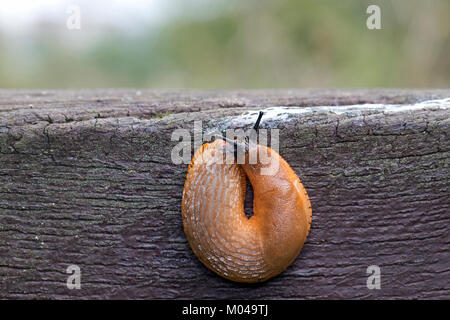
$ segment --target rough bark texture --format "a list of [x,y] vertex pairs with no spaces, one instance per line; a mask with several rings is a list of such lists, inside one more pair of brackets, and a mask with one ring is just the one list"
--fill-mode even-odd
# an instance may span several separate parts
[[[313,210],[312,229],[303,250],[294,263],[281,275],[263,284],[245,285],[224,280],[205,268],[193,254],[183,233],[180,209],[181,197],[187,166],[172,164],[170,156],[174,143],[170,134],[177,128],[192,129],[194,120],[204,120],[204,126],[211,128],[247,111],[276,106],[345,105],[359,103],[411,103],[450,96],[450,90],[422,91],[392,90],[300,90],[231,92],[100,90],[96,91],[0,91],[0,298],[146,298],[305,299],[328,298],[450,298],[449,209],[450,118],[448,109],[419,110],[390,113],[363,110],[360,114],[313,113],[293,115],[292,121],[261,123],[280,130],[280,153],[298,174],[309,194]],[[68,290],[66,268],[73,263],[81,268],[81,290]],[[369,290],[366,286],[368,265],[378,265],[381,269],[381,290]]]

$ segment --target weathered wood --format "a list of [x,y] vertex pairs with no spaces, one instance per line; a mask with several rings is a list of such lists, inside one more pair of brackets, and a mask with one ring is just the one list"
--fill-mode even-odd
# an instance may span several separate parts
[[[393,112],[365,109],[350,113],[312,112],[291,115],[290,121],[263,120],[262,126],[280,128],[280,153],[299,175],[311,198],[313,219],[310,235],[300,256],[283,274],[263,284],[251,285],[232,283],[217,276],[205,268],[193,254],[183,233],[180,208],[186,165],[174,165],[169,157],[176,142],[171,141],[171,134],[175,128],[192,129],[193,120],[202,120],[205,127],[230,125],[229,120],[248,111],[274,106],[346,105],[358,103],[387,103],[404,104],[450,96],[450,90],[419,91],[397,90],[302,90],[225,92],[108,90],[90,91],[18,91],[2,90],[0,94],[0,298],[240,298],[244,299],[327,298],[450,298],[449,213],[450,111],[441,107]],[[79,265],[82,273],[82,290],[68,290],[66,268],[72,264]],[[381,290],[367,290],[366,267],[377,264],[381,269]]]

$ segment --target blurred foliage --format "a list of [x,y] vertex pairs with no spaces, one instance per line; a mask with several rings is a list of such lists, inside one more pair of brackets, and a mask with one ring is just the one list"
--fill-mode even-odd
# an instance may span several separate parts
[[[235,1],[217,2],[218,10],[206,15],[197,16],[184,5],[186,14],[177,15],[161,26],[150,28],[131,34],[111,29],[87,44],[79,40],[89,35],[90,29],[84,26],[81,31],[69,31],[64,28],[52,26],[38,29],[26,39],[10,39],[0,32],[0,87],[13,88],[82,88],[99,87],[194,88],[363,87],[448,87],[450,82],[450,0],[391,0],[358,1],[354,0],[317,0]],[[366,25],[366,7],[375,3],[381,7],[382,30],[367,30]]]

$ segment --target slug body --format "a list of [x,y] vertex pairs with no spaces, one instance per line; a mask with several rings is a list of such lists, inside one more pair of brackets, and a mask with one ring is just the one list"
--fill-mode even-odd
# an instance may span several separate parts
[[[197,150],[189,166],[182,199],[182,214],[184,230],[193,252],[205,266],[225,278],[239,282],[261,282],[277,275],[286,269],[295,259],[301,250],[309,231],[311,220],[311,208],[308,196],[298,177],[284,159],[272,149],[257,144],[253,148],[264,148],[271,161],[279,161],[277,169],[274,174],[268,175],[261,174],[261,169],[268,166],[262,164],[258,158],[256,164],[248,164],[248,152],[245,164],[224,164],[214,163],[218,156],[229,144],[221,139],[205,144]],[[252,185],[254,192],[253,217],[247,218],[244,211],[244,206],[246,191],[246,176]]]

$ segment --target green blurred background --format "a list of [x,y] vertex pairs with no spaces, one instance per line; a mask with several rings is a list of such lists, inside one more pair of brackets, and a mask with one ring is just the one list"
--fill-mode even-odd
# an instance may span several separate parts
[[[274,1],[254,0],[189,0],[117,1],[41,1],[17,0],[15,5],[0,5],[0,53],[0,88],[95,88],[118,87],[161,88],[243,88],[356,87],[450,87],[450,0],[385,0],[381,1],[333,0],[278,0]],[[368,30],[366,26],[367,8],[371,3],[381,7],[381,30]],[[68,4],[78,4],[81,10],[81,30],[68,30],[65,23],[69,15],[66,11]]]

